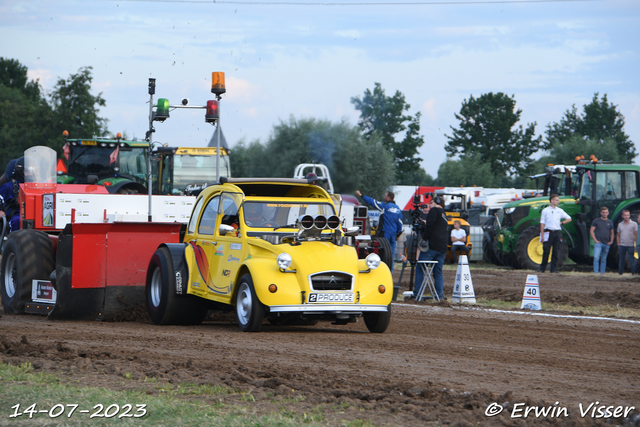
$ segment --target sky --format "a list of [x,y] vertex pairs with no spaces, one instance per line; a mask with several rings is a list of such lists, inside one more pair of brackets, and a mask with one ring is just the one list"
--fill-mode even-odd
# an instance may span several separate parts
[[[266,143],[276,125],[291,118],[311,118],[356,124],[360,115],[351,102],[379,82],[389,97],[399,91],[404,95],[411,115],[421,112],[421,132],[426,142],[419,152],[425,171],[436,178],[439,165],[446,160],[446,138],[459,123],[455,116],[465,100],[491,92],[514,96],[522,115],[518,126],[536,122],[536,135],[543,135],[547,125],[561,120],[565,112],[575,104],[581,113],[583,105],[590,103],[595,93],[605,94],[625,117],[625,131],[640,150],[640,0],[408,1],[244,1],[0,0],[0,57],[16,59],[28,69],[29,79],[38,80],[46,92],[52,91],[58,79],[65,79],[87,65],[93,67],[92,91],[107,100],[98,115],[108,119],[108,131],[142,139],[149,126],[148,78],[156,78],[156,98],[168,98],[173,106],[188,97],[190,106],[205,105],[211,94],[211,72],[224,71],[227,91],[220,101],[221,127],[231,148],[240,141]],[[204,121],[204,109],[172,110],[170,120],[155,124],[154,140],[174,146],[206,146],[215,129]]]

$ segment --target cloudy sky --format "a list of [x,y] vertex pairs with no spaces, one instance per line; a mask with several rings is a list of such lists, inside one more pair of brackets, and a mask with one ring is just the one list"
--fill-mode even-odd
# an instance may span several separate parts
[[[435,178],[439,164],[446,159],[444,144],[464,99],[490,92],[513,94],[522,113],[521,125],[537,121],[536,133],[543,134],[547,124],[559,121],[567,109],[589,103],[595,92],[606,94],[626,118],[625,131],[640,149],[640,0],[544,1],[338,1],[244,1],[0,0],[0,56],[19,60],[48,92],[60,77],[65,79],[85,66],[93,66],[93,94],[101,93],[108,105],[99,113],[109,120],[109,130],[143,138],[148,126],[148,77],[157,78],[156,97],[166,97],[175,105],[185,96],[192,105],[203,105],[210,99],[211,71],[225,71],[227,91],[221,102],[222,128],[231,146],[241,140],[266,142],[275,124],[292,116],[348,121],[355,125],[359,115],[349,100],[380,82],[389,96],[400,90],[411,106],[410,113],[422,112],[421,130],[426,142],[421,151],[424,169]],[[214,128],[204,122],[203,110],[177,110],[167,122],[157,124],[154,139],[172,145],[206,146]]]

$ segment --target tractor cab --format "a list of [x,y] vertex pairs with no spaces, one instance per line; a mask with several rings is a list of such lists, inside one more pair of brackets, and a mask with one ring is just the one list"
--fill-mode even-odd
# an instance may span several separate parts
[[129,194],[146,193],[148,144],[143,141],[125,141],[118,132],[116,139],[101,138],[85,139],[68,139],[68,132],[64,131],[63,135],[66,141],[63,150],[66,162],[56,181],[61,184],[95,184],[104,186],[109,193]]

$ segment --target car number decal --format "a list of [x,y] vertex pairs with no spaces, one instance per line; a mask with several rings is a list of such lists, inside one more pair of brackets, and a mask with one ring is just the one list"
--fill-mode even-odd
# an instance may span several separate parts
[[344,302],[352,303],[354,300],[354,293],[309,293],[308,303],[322,303],[335,302],[346,303]]

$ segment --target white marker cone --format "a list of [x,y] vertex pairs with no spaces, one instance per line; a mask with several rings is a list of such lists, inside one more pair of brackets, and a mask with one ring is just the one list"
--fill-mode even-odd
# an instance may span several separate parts
[[459,258],[458,267],[452,299],[456,303],[466,303],[475,304],[476,302],[475,294],[472,282],[467,256],[462,254]]
[[538,283],[538,275],[527,275],[526,283],[525,285],[521,309],[541,310],[541,306],[540,293]]

